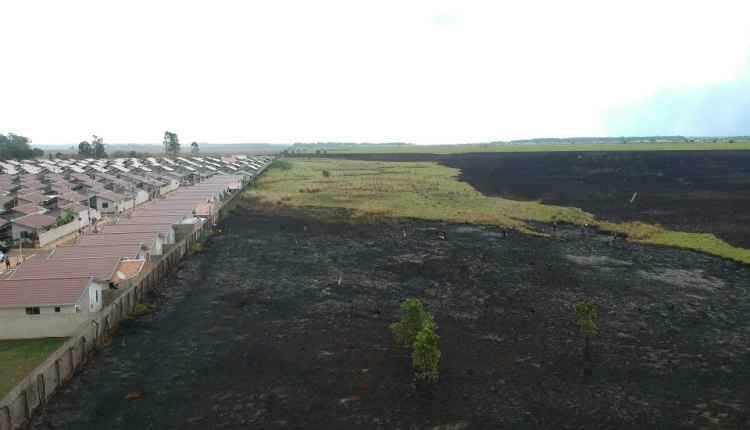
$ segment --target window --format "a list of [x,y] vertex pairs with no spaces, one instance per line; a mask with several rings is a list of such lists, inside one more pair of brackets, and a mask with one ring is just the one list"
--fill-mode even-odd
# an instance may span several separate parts
[[99,300],[99,293],[98,289],[96,290],[95,291],[95,301],[98,302]]
[[105,209],[109,208],[108,207],[108,203],[107,202],[103,202],[102,204],[102,208]]
[[40,313],[40,308],[38,307],[28,307],[25,309],[27,315],[39,315]]
[[59,307],[55,307],[54,310],[54,312],[58,313],[61,312],[61,308]]

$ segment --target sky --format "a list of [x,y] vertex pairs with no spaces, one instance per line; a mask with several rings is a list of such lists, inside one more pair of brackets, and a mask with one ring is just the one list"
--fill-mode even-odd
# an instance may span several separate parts
[[543,137],[659,135],[750,135],[750,0],[649,0],[541,1],[353,0],[157,1],[3,0],[0,4],[0,133],[12,132],[30,137],[35,145],[74,144],[97,133],[109,143],[159,143],[165,130],[177,132],[182,142],[247,143],[281,143],[325,141],[372,142],[396,141],[430,145]]

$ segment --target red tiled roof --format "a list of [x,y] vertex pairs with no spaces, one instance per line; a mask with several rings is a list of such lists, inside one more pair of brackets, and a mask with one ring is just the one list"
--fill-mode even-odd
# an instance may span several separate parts
[[22,205],[18,205],[12,208],[13,211],[21,213],[28,214],[36,213],[44,211],[45,209],[40,206],[32,204],[24,204]]
[[53,225],[58,221],[55,217],[44,214],[32,214],[20,217],[13,220],[14,223],[21,225],[38,229],[41,228],[45,228]]
[[77,245],[67,246],[58,246],[50,257],[49,260],[60,259],[80,259],[93,258],[101,256],[114,256],[124,258],[136,258],[140,252],[140,244],[119,244],[121,245],[81,246]]
[[166,232],[172,228],[172,224],[147,224],[121,224],[107,225],[102,228],[102,232],[105,234],[130,233],[138,233],[149,232],[162,233]]
[[62,258],[58,259],[30,259],[21,264],[9,278],[12,280],[35,279],[48,279],[92,277],[101,280],[109,280],[114,272],[116,267],[120,260],[120,257],[114,256],[98,256],[92,258],[71,260]]
[[142,243],[149,246],[156,240],[159,233],[155,232],[146,232],[142,233],[114,234],[98,233],[100,234],[90,234],[82,237],[77,246],[108,246],[128,244],[137,244]]
[[78,300],[89,282],[89,278],[64,278],[62,279],[48,279],[40,280],[36,279],[22,280],[0,280],[0,308],[15,307],[48,306],[75,304]]

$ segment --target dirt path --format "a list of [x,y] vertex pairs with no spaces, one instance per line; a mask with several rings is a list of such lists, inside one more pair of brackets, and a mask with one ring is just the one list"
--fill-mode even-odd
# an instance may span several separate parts
[[[211,239],[205,254],[184,261],[178,274],[153,297],[158,309],[153,316],[124,323],[120,334],[34,421],[33,428],[163,429],[168,428],[434,428],[582,428],[699,428],[712,422],[750,427],[750,269],[699,254],[610,242],[590,231],[561,229],[554,240],[512,234],[507,237],[492,228],[407,221],[377,225],[322,224],[315,221],[241,206],[223,224],[223,233]],[[413,389],[408,352],[393,344],[386,326],[395,319],[399,301],[411,296],[423,297],[437,317],[443,350],[441,381],[430,397]],[[595,342],[592,376],[584,376],[580,358],[582,343],[571,320],[573,303],[588,299],[600,305],[601,333]],[[438,230],[447,230],[449,240],[438,240]]]

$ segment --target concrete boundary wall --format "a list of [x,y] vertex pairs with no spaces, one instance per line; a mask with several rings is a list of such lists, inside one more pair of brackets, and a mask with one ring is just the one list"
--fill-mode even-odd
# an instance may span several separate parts
[[[127,318],[137,304],[142,301],[146,290],[161,283],[185,255],[190,253],[193,244],[209,233],[212,228],[212,222],[206,222],[196,226],[195,230],[180,242],[170,246],[156,262],[148,265],[139,276],[127,282],[121,295],[86,322],[59,348],[15,386],[0,402],[0,430],[14,430],[23,428],[29,424],[35,412],[44,408],[47,402],[59,388],[74,376],[76,371],[86,362],[91,354],[110,337],[121,320]],[[242,189],[236,191],[221,203],[219,217],[232,206],[231,203],[242,193]]]
[[79,221],[76,220],[69,223],[49,230],[38,234],[39,245],[37,246],[41,247],[45,246],[61,238],[77,232],[82,225]]

